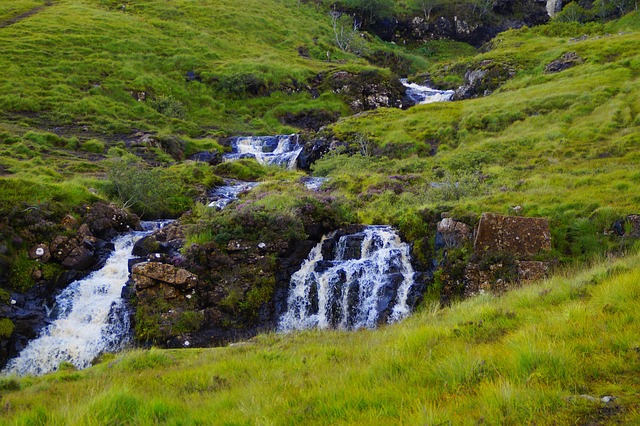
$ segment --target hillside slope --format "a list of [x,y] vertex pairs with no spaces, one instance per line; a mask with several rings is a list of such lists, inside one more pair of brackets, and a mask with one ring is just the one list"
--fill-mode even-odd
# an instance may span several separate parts
[[499,297],[483,296],[443,309],[426,306],[405,322],[373,331],[362,330],[357,332],[315,331],[286,335],[269,334],[228,348],[175,350],[139,350],[115,356],[105,356],[95,367],[79,372],[68,367],[43,378],[0,379],[1,404],[0,423],[17,425],[38,424],[82,425],[105,424],[422,424],[539,424],[635,424],[640,421],[639,343],[640,256],[634,255],[622,260],[609,259],[579,273],[573,272]]

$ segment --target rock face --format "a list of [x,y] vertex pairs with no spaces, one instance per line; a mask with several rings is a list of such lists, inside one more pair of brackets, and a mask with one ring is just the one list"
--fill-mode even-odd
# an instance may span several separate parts
[[403,99],[406,90],[397,77],[388,77],[376,71],[366,71],[356,74],[351,73],[344,71],[338,71],[325,78],[323,75],[318,78],[323,81],[322,87],[344,96],[349,105],[354,112],[360,112],[375,109],[381,107],[394,107],[401,108],[403,105]]
[[469,226],[462,222],[456,221],[451,218],[443,218],[437,225],[436,244],[436,248],[447,248],[460,247],[472,239],[473,233]]
[[542,251],[551,250],[551,236],[548,221],[541,218],[511,217],[488,213],[484,213],[479,222],[474,245],[474,251],[479,254],[490,252],[506,252],[518,259],[526,259],[534,256]]
[[515,68],[503,63],[498,63],[491,60],[484,60],[476,67],[468,69],[465,73],[465,84],[456,89],[453,100],[460,100],[474,98],[488,95],[508,80],[514,77],[516,72]]
[[113,238],[118,232],[127,232],[134,229],[139,229],[139,218],[131,214],[113,204],[99,202],[87,207],[88,211],[86,218],[86,222],[90,230],[97,238],[106,239]]
[[464,272],[464,296],[470,296],[488,291],[503,291],[516,285],[541,279],[547,276],[550,269],[550,263],[533,260],[534,256],[551,249],[551,237],[548,220],[541,218],[512,217],[486,213],[481,216],[476,233],[474,244],[474,257],[479,260],[468,264]]
[[568,52],[564,54],[559,58],[553,61],[546,65],[545,69],[545,73],[556,73],[567,69],[583,63],[583,59],[575,52]]

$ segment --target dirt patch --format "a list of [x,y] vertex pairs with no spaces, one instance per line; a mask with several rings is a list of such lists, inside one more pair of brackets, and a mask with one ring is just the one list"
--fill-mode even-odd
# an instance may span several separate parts
[[18,15],[10,19],[0,22],[0,29],[10,26],[19,22],[40,12],[46,8],[51,6],[54,4],[53,1],[47,0],[43,5],[34,8],[28,11]]

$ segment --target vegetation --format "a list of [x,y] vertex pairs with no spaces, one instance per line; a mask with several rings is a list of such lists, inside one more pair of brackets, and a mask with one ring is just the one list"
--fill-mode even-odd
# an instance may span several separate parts
[[[633,424],[640,421],[640,388],[636,377],[640,364],[638,355],[640,255],[634,254],[624,259],[605,259],[581,271],[568,271],[548,281],[497,297],[485,295],[442,309],[429,305],[400,324],[356,332],[314,331],[287,335],[269,334],[228,348],[177,350],[138,350],[111,357],[86,371],[63,371],[39,378],[3,379],[0,421],[10,424],[196,424],[201,423],[232,424],[275,423],[308,424],[443,424],[565,424],[574,423]],[[601,402],[611,395],[611,402]]]

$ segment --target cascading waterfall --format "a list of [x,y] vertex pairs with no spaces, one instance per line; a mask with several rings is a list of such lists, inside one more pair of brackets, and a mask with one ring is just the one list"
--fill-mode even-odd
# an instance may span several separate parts
[[424,104],[450,101],[455,93],[455,91],[449,90],[439,90],[413,83],[408,83],[407,79],[400,79],[401,82],[407,89],[406,93],[407,97],[417,104]]
[[223,156],[227,160],[235,160],[243,158],[255,158],[260,164],[283,166],[291,170],[295,169],[297,160],[303,148],[299,143],[299,136],[295,134],[291,135],[282,135],[257,137],[253,136],[235,138],[231,143],[233,152]]
[[72,283],[57,296],[54,309],[58,314],[56,319],[42,331],[39,337],[31,341],[20,353],[18,357],[10,360],[3,372],[7,374],[28,375],[40,375],[55,371],[62,362],[69,362],[81,369],[90,366],[93,359],[102,353],[121,350],[129,338],[130,325],[127,310],[121,297],[122,290],[129,278],[128,265],[133,245],[138,240],[166,222],[144,222],[143,227],[144,231],[129,233],[118,238],[114,242],[115,249],[103,268],[94,272],[86,278]]
[[299,271],[292,275],[287,303],[287,310],[281,318],[278,327],[280,331],[287,331],[312,328],[334,328],[346,329],[373,328],[382,322],[393,322],[401,320],[409,314],[411,309],[407,302],[411,288],[414,284],[414,272],[410,260],[410,247],[402,242],[393,228],[386,226],[371,226],[358,233],[341,236],[333,248],[329,248],[333,235],[326,236],[311,252]]

